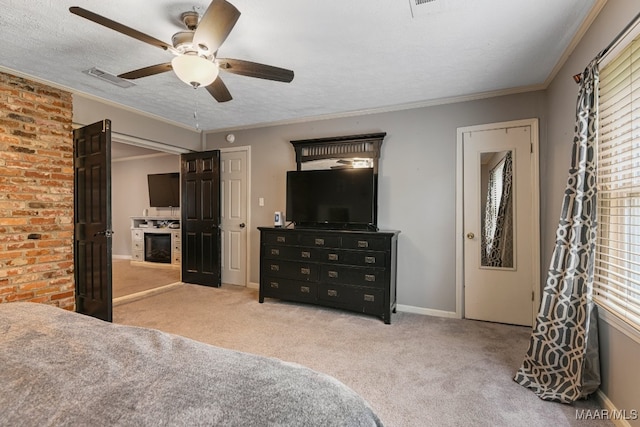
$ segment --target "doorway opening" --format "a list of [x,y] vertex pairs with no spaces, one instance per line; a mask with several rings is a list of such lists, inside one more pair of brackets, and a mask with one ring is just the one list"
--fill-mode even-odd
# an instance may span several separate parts
[[[180,172],[180,153],[187,150],[177,149],[166,151],[163,146],[155,148],[141,143],[134,138],[113,133],[112,138],[111,162],[112,176],[112,218],[114,234],[112,240],[113,244],[112,273],[113,301],[114,305],[163,291],[181,283],[180,270],[179,265],[172,265],[171,249],[171,229],[164,233],[141,233],[140,239],[133,239],[132,234],[132,217],[180,217],[179,208],[153,208],[149,206],[149,200],[147,176],[151,174],[174,172]],[[132,262],[132,260],[149,262]]]

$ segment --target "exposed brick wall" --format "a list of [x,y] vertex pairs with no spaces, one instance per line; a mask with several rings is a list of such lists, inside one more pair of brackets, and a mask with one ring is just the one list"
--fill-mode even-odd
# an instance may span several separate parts
[[[30,301],[51,304],[73,310],[75,305],[73,270],[73,181],[72,98],[70,93],[0,72],[0,303],[15,301]],[[39,239],[28,238],[39,234]]]

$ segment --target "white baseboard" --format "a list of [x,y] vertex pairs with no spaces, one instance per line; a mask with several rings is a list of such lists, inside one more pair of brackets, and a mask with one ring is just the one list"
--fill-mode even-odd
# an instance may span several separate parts
[[249,282],[246,286],[247,288],[254,289],[258,290],[259,288],[259,283]]
[[122,259],[129,260],[133,258],[129,255],[112,255],[112,259]]
[[603,407],[607,410],[610,415],[605,418],[610,421],[617,427],[631,427],[631,424],[625,419],[621,416],[615,416],[615,414],[620,414],[621,411],[617,409],[613,403],[609,399],[601,390],[596,391],[596,396],[601,403]]
[[139,292],[134,294],[126,295],[121,297],[113,298],[113,304],[114,306],[134,301],[154,295],[165,292],[172,289],[183,285],[183,282],[176,282],[174,283],[155,288]]
[[396,308],[397,311],[418,314],[438,317],[453,318],[458,318],[457,314],[454,312],[430,309],[425,308],[406,305],[398,304]]

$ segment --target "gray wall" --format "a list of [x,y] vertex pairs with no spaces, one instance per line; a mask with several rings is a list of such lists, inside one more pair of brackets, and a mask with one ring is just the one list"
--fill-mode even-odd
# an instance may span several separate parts
[[148,191],[147,174],[174,172],[180,172],[180,156],[171,154],[160,154],[158,155],[135,157],[112,162],[112,223],[114,232],[113,241],[113,253],[115,257],[131,257],[131,247],[130,216],[142,216],[143,209],[149,209],[149,216],[167,216],[172,215],[180,217],[180,209],[150,208]]
[[[541,211],[543,260],[548,265],[553,247],[556,227],[560,212],[562,196],[566,182],[574,129],[576,101],[578,88],[570,76],[583,71],[596,54],[607,46],[640,10],[640,6],[637,0],[614,0],[608,2],[547,90],[547,143],[542,154],[541,168],[542,198],[543,202]],[[640,371],[636,368],[640,357],[640,332],[632,332],[627,335],[603,319],[601,314],[600,319],[601,362],[603,382],[601,388],[618,409],[640,410]],[[640,426],[640,420],[629,420],[631,426]]]
[[[252,220],[251,227],[250,282],[259,282],[259,235],[256,227],[273,225],[273,211],[285,211],[285,172],[296,168],[293,149],[289,140],[379,132],[388,133],[383,143],[379,174],[379,228],[400,230],[398,264],[398,304],[429,312],[456,312],[455,254],[456,139],[458,127],[536,117],[544,123],[545,96],[543,92],[531,92],[476,101],[336,119],[235,131],[235,145],[250,145],[252,152],[251,199]],[[206,145],[208,149],[228,147],[225,137],[228,132],[207,134]],[[265,207],[258,206],[259,197],[265,197]]]
[[93,99],[77,94],[73,94],[73,120],[74,124],[86,125],[106,119],[110,119],[112,123],[112,131],[126,136],[130,136],[160,144],[171,146],[178,146],[199,152],[201,148],[201,137],[200,132],[182,127],[142,114],[97,101]]

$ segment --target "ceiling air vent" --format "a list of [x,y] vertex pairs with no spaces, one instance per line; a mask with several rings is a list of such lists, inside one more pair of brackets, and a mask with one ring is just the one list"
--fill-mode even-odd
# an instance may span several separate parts
[[132,81],[127,80],[93,67],[87,70],[84,70],[83,73],[98,78],[102,80],[123,88],[129,88],[136,85]]
[[410,4],[412,17],[415,18],[419,16],[428,15],[442,11],[443,0],[409,0]]

